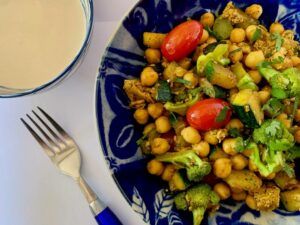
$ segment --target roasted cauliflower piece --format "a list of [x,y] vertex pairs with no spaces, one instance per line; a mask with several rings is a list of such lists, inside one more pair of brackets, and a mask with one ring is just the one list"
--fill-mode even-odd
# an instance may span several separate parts
[[268,211],[273,210],[279,207],[280,199],[280,189],[276,186],[272,184],[267,184],[269,185],[262,186],[261,188],[254,192],[254,198],[256,202],[257,208],[259,210],[264,211]]

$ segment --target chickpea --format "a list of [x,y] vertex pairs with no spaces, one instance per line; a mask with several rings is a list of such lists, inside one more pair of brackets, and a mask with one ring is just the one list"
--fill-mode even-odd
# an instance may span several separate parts
[[160,155],[166,153],[170,148],[169,142],[166,139],[162,138],[155,138],[151,143],[151,153],[155,155]]
[[135,119],[139,124],[143,125],[147,123],[149,118],[149,115],[146,109],[139,108],[141,109],[137,109],[134,113],[134,115],[133,115]]
[[300,57],[296,56],[292,56],[291,59],[294,67],[296,67],[300,65]]
[[232,193],[232,199],[236,201],[242,201],[246,199],[247,195],[248,194],[244,191],[240,193]]
[[244,190],[240,188],[235,187],[231,187],[231,192],[234,193],[239,194],[243,192]]
[[194,88],[198,83],[198,79],[194,73],[192,72],[187,72],[183,77],[183,79],[190,82],[190,84],[189,84],[184,85],[188,88]]
[[248,41],[252,41],[252,38],[254,34],[258,28],[256,25],[251,25],[247,27],[246,30],[246,36],[248,40]]
[[150,103],[147,108],[147,110],[150,116],[155,119],[161,116],[163,112],[164,108],[164,107],[162,103]]
[[217,148],[209,157],[210,161],[216,161],[217,159],[224,158],[229,158],[229,155],[224,152],[221,148],[217,147]]
[[204,133],[204,140],[208,143],[212,145],[216,145],[220,142],[219,141],[216,135],[213,131],[208,131]]
[[249,54],[251,52],[251,48],[250,45],[244,42],[242,42],[238,44],[238,48],[239,46],[242,50],[244,54]]
[[291,119],[289,119],[287,114],[286,113],[282,113],[275,118],[280,121],[288,128],[290,128],[292,124],[292,123]]
[[214,23],[214,21],[215,19],[213,14],[209,12],[205,13],[201,16],[200,22],[203,24],[204,27],[209,26],[207,27],[212,27]]
[[231,160],[227,158],[219,158],[214,162],[213,167],[214,174],[218,177],[223,179],[229,176],[231,172],[232,168]]
[[227,125],[226,124],[226,129],[234,129],[234,128],[240,131],[243,130],[244,126],[242,122],[238,119],[231,119]]
[[192,64],[192,59],[188,58],[185,58],[181,59],[179,62],[178,60],[178,65],[184,69],[186,70],[190,69],[190,68]]
[[229,198],[231,193],[230,194],[230,189],[227,184],[226,184],[222,182],[223,183],[217,183],[213,188],[213,190],[217,193],[221,200],[225,200]]
[[183,77],[187,72],[187,70],[179,66],[178,67],[177,66],[175,70],[174,73],[177,77]]
[[147,165],[147,169],[150,174],[159,176],[163,173],[164,169],[164,164],[159,161],[154,159],[150,161],[149,161]]
[[206,42],[208,44],[216,43],[217,41],[215,37],[209,36],[209,37]]
[[155,130],[155,124],[153,123],[149,123],[149,124],[145,126],[143,131],[143,135],[147,135],[153,130]]
[[253,196],[249,195],[248,194],[245,200],[246,203],[249,208],[253,210],[256,210],[257,208],[256,202]]
[[210,151],[210,145],[205,141],[200,141],[199,143],[192,146],[194,151],[198,154],[197,155],[201,157],[202,158],[204,158],[208,156]]
[[234,43],[239,43],[244,41],[246,36],[245,30],[241,28],[234,28],[231,32],[230,37],[230,41]]
[[271,96],[271,92],[267,91],[262,91],[264,90],[260,91],[259,90],[258,94],[261,104],[265,104],[270,98]]
[[231,158],[233,169],[238,170],[243,170],[248,164],[248,159],[244,156],[242,154],[239,154],[235,155]]
[[258,170],[257,166],[255,164],[252,160],[249,160],[249,162],[248,167],[250,171],[257,172]]
[[263,9],[261,5],[255,4],[252,5],[246,8],[245,12],[250,16],[255,19],[259,19],[259,18],[262,14],[263,13]]
[[224,140],[222,144],[223,151],[227,154],[231,155],[235,155],[237,154],[236,147],[236,139],[234,138],[228,138]]
[[285,30],[283,25],[282,24],[278,22],[273,22],[275,23],[272,23],[269,30],[270,30],[270,33],[277,33],[282,34],[284,31]]
[[170,181],[175,173],[176,171],[176,167],[174,165],[170,164],[166,166],[163,172],[162,176],[162,180],[166,181]]
[[265,59],[263,52],[260,50],[258,51],[254,51],[249,53],[246,58],[245,61],[246,66],[252,69],[256,69],[256,66],[260,63],[264,61]]
[[202,36],[199,42],[199,44],[202,44],[206,42],[207,41],[209,37],[209,32],[208,34],[207,30],[204,29],[203,32]]
[[251,70],[249,71],[248,72],[248,73],[254,82],[256,84],[260,83],[261,79],[262,81],[262,76],[260,74],[258,70]]
[[145,57],[148,63],[151,64],[155,64],[160,62],[161,58],[161,54],[160,50],[156,49],[149,48],[145,50]]
[[294,138],[297,143],[300,143],[300,130],[297,130],[294,134]]
[[241,48],[240,48],[236,45],[231,45],[229,49],[229,57],[232,63],[236,63],[242,60],[243,58],[243,53]]
[[146,67],[142,72],[140,77],[141,81],[141,84],[144,86],[152,86],[157,82],[158,78],[158,73],[151,67]]
[[295,119],[296,122],[300,122],[300,109],[297,109],[295,115],[294,119]]
[[160,116],[160,117],[156,119],[155,123],[157,132],[160,133],[166,133],[171,129],[171,125],[168,117],[164,116]]
[[191,144],[196,144],[200,142],[201,141],[201,137],[199,133],[195,128],[191,127],[187,127],[185,128],[181,131],[181,135],[182,135],[185,141]]

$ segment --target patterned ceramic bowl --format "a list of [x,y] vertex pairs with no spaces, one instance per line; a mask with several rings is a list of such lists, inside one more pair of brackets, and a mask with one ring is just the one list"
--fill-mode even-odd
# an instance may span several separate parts
[[[193,224],[189,214],[177,212],[173,206],[172,198],[164,191],[165,185],[157,178],[148,174],[146,170],[146,160],[136,144],[136,140],[141,137],[141,127],[136,126],[132,113],[128,106],[128,100],[122,88],[124,79],[138,77],[142,69],[146,64],[143,54],[144,47],[142,41],[143,31],[168,32],[173,27],[188,18],[197,18],[206,11],[212,11],[217,12],[222,10],[229,0],[142,0],[136,5],[125,18],[103,56],[97,83],[96,104],[99,132],[104,154],[117,184],[134,211],[139,214],[146,223],[153,225],[182,225]],[[279,209],[269,213],[250,210],[246,205],[232,202],[225,202],[215,214],[206,218],[203,224],[217,225],[250,225],[254,224],[265,225],[285,224],[292,225],[300,225],[300,213],[292,213]],[[279,20],[286,27],[294,30],[300,35],[300,0],[235,0],[236,5],[242,8],[253,3],[260,3],[264,9],[262,21],[267,26],[274,21]]]

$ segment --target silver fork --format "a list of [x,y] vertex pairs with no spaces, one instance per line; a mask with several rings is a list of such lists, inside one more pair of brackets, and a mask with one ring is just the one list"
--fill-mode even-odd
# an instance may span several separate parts
[[[39,144],[41,145],[44,151],[49,157],[55,166],[64,174],[69,176],[74,179],[79,186],[86,199],[89,204],[90,208],[93,213],[95,218],[99,225],[121,225],[121,223],[118,219],[109,208],[104,206],[95,193],[86,182],[82,177],[80,173],[81,163],[81,158],[79,148],[75,142],[58,123],[47,114],[44,110],[39,107],[37,107],[40,112],[36,113],[33,109],[32,112],[36,118],[35,119],[27,114],[28,118],[40,133],[41,137],[22,117],[21,120],[26,127]],[[38,114],[43,114],[44,119],[40,115]]]

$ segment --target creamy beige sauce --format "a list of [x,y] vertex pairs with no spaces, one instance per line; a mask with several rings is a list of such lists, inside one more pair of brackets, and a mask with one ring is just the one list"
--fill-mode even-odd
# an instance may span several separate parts
[[80,0],[0,0],[0,86],[15,88],[33,88],[41,85],[53,79],[63,71],[72,61],[80,49],[85,38],[86,30],[84,11],[82,6]]

